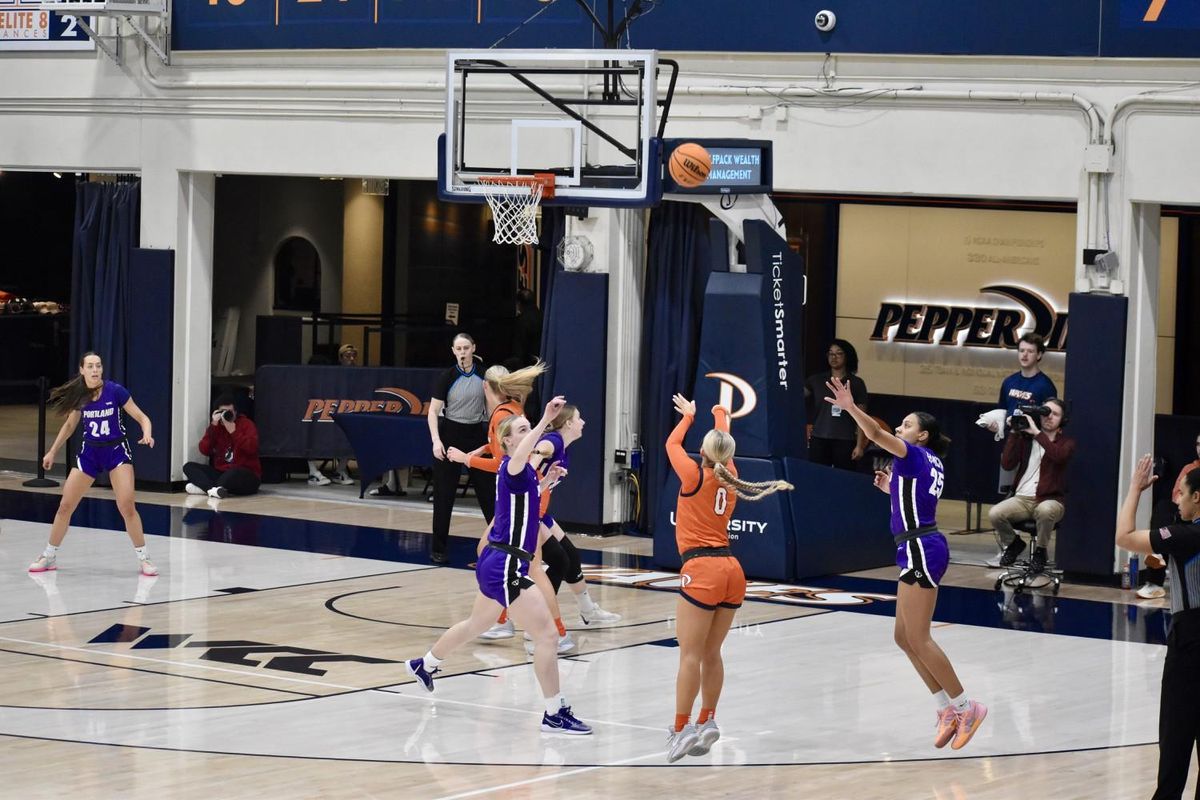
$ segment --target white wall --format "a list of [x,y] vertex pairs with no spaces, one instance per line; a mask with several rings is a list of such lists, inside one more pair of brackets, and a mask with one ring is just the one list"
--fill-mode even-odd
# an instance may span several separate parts
[[[1083,168],[1084,145],[1102,132],[1068,97],[1096,106],[1100,120],[1122,107],[1115,124],[1117,173],[1108,192],[1111,237],[1125,267],[1154,262],[1135,252],[1129,203],[1200,203],[1200,114],[1184,104],[1200,92],[1185,86],[1196,78],[1196,63],[1121,60],[924,58],[842,56],[823,67],[837,96],[802,97],[825,85],[820,57],[674,54],[681,62],[681,79],[667,135],[772,138],[776,147],[776,188],[781,191],[892,194],[1081,201],[1081,248],[1089,217],[1098,218]],[[211,207],[205,211],[205,184],[188,176],[223,174],[372,176],[429,179],[436,175],[435,140],[443,126],[441,57],[438,53],[175,54],[173,67],[148,66],[129,47],[126,67],[119,69],[98,53],[85,56],[8,55],[0,61],[0,168],[61,168],[74,171],[138,171],[144,176],[142,244],[181,251],[178,307],[203,295],[199,287],[211,272],[201,241],[211,226]],[[189,365],[208,358],[209,330],[188,326],[183,314],[177,316],[177,344]],[[179,395],[205,406],[207,389],[195,369],[179,366]],[[1134,352],[1132,379],[1153,386],[1153,352]],[[1169,89],[1173,105],[1122,106],[1122,98]],[[1131,336],[1134,348],[1155,339]]]

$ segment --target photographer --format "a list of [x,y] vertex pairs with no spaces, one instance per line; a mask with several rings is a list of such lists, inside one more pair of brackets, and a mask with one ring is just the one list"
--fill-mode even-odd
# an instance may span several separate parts
[[237,413],[232,396],[222,395],[216,401],[211,420],[199,444],[199,451],[208,457],[209,463],[188,462],[182,467],[188,482],[184,489],[190,494],[222,498],[231,495],[252,495],[258,491],[262,472],[258,454],[258,435],[256,426],[250,419]]
[[1044,570],[1047,560],[1047,546],[1052,530],[1064,513],[1065,482],[1066,468],[1075,448],[1075,441],[1062,433],[1066,408],[1060,399],[1051,397],[1038,406],[1020,405],[1009,422],[1010,432],[1006,440],[1001,460],[1002,468],[1016,471],[1011,496],[989,510],[989,520],[999,536],[1004,549],[999,564],[1008,567],[1027,546],[1015,531],[1012,523],[1034,519],[1037,525],[1036,544],[1030,562],[1036,572]]

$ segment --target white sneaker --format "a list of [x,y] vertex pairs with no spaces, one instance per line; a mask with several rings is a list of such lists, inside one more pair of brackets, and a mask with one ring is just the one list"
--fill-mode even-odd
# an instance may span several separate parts
[[193,483],[189,482],[184,486],[186,494],[195,495],[206,495],[207,492]]
[[[576,648],[576,644],[568,633],[558,638],[556,653],[560,655],[568,652]],[[524,644],[527,654],[533,655],[535,651],[535,645],[527,631],[524,637],[525,641]]]
[[672,763],[679,760],[698,744],[699,736],[696,726],[692,723],[687,723],[681,731],[668,730],[668,762]]
[[332,478],[333,482],[342,485],[351,485],[356,482],[346,473],[341,473]]
[[1146,599],[1157,599],[1165,597],[1166,593],[1164,587],[1152,583],[1146,582],[1138,589],[1136,593],[1139,598]]
[[224,487],[216,486],[207,492],[208,496],[215,499],[223,499],[228,496],[228,492]]
[[28,567],[28,573],[39,573],[57,570],[56,557],[48,557],[42,554]]
[[688,755],[693,756],[701,756],[707,754],[713,745],[720,737],[720,731],[714,718],[711,718],[698,728],[698,743],[688,751]]
[[327,477],[322,474],[310,474],[307,481],[310,486],[323,486],[328,485],[333,482]]
[[592,610],[587,612],[580,609],[579,615],[582,621],[585,625],[601,625],[615,623],[622,619],[622,615],[612,612],[607,611],[594,604]]
[[140,559],[140,575],[147,577],[153,577],[159,574],[156,566],[148,559]]
[[508,620],[504,623],[497,623],[492,625],[490,629],[480,634],[478,638],[486,640],[496,640],[512,638],[515,632],[514,626],[512,620]]

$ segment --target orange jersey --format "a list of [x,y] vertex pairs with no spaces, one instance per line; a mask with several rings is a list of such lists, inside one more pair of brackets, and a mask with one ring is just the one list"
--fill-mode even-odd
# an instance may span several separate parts
[[468,462],[469,467],[493,473],[498,472],[500,462],[504,455],[503,448],[498,429],[500,424],[508,417],[522,415],[523,411],[522,406],[514,401],[508,401],[497,406],[493,411],[489,420],[488,437],[488,448],[483,455],[469,457]]
[[[728,525],[737,501],[736,493],[718,481],[711,466],[702,467],[687,455],[683,448],[684,438],[693,421],[691,417],[685,416],[680,421],[667,440],[666,447],[670,461],[681,482],[676,514],[676,540],[680,553],[699,547],[725,547],[729,546]],[[729,431],[727,411],[718,406],[713,409],[716,429]],[[731,462],[726,468],[736,476],[736,469]]]

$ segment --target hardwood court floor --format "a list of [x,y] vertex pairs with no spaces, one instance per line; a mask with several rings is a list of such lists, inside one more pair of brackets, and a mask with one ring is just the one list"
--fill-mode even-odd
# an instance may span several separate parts
[[579,651],[560,661],[565,694],[597,733],[577,739],[538,733],[538,692],[521,642],[471,643],[447,660],[433,697],[418,689],[404,671],[402,659],[423,653],[443,627],[465,614],[473,595],[472,555],[478,517],[456,517],[451,568],[434,568],[423,558],[429,515],[425,508],[268,497],[184,504],[179,496],[138,495],[160,577],[140,579],[111,502],[100,493],[81,507],[55,573],[32,578],[23,571],[44,542],[55,495],[13,491],[14,478],[0,477],[0,657],[0,797],[310,798],[591,797],[636,796],[882,798],[1125,798],[1150,796],[1154,783],[1158,683],[1163,653],[1161,604],[1127,604],[1129,592],[1090,588],[1080,596],[1012,598],[993,592],[985,569],[957,566],[939,601],[937,637],[953,658],[969,690],[992,706],[983,730],[963,752],[932,748],[933,704],[890,639],[894,577],[889,569],[806,582],[805,588],[757,584],[725,648],[728,684],[718,713],[725,734],[709,756],[664,765],[665,728],[672,718],[674,580],[639,556],[647,543],[583,539],[592,595],[624,619],[610,628],[584,629],[565,590],[560,599]]

